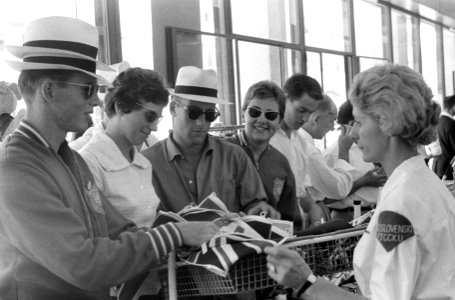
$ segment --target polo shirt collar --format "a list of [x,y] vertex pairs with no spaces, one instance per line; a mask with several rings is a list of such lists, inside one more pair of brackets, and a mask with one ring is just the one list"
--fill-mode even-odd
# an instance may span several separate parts
[[95,153],[98,153],[97,158],[99,161],[101,166],[108,171],[117,171],[128,167],[131,165],[135,165],[141,168],[145,169],[149,167],[150,163],[147,158],[140,154],[135,146],[134,148],[133,161],[130,163],[123,155],[120,150],[112,139],[104,132],[100,132],[96,131],[93,136],[91,140],[100,141],[95,143],[91,143],[91,146]]
[[[171,132],[169,136],[166,140],[166,149],[169,162],[173,161],[176,157],[184,157],[183,153],[181,151],[177,145],[177,144],[173,138],[173,133]],[[204,148],[203,149],[203,153],[206,153],[213,150],[214,146],[215,147],[213,139],[208,135],[206,139]]]

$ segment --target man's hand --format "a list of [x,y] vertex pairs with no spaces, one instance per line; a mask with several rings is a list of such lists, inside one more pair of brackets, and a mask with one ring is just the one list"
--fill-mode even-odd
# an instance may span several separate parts
[[349,162],[349,151],[354,141],[350,136],[350,132],[352,128],[351,126],[347,125],[341,125],[341,130],[340,134],[338,138],[338,155],[339,159],[343,159],[348,162]]
[[312,206],[311,204],[310,210],[308,212],[309,226],[311,227],[320,225],[328,220],[325,220],[325,215],[322,208],[318,205],[315,202]]
[[281,217],[280,213],[271,206],[264,201],[261,201],[247,212],[248,215],[260,215],[261,213],[265,213],[266,215],[267,216],[273,219],[281,219]]
[[311,270],[302,257],[295,251],[282,247],[267,247],[263,250],[267,255],[267,259],[268,273],[270,277],[280,284],[295,289],[301,286],[312,272]]
[[183,244],[187,246],[199,246],[210,239],[219,232],[219,227],[212,222],[204,221],[194,221],[190,222],[184,222],[174,223],[180,232],[182,236],[183,240]]
[[11,114],[16,110],[17,102],[21,97],[19,90],[19,89],[16,83],[9,83],[4,81],[0,81],[0,113],[6,113]]
[[386,183],[387,179],[387,177],[381,168],[377,167],[373,169],[368,171],[361,177],[362,179],[363,186],[376,187],[382,186]]

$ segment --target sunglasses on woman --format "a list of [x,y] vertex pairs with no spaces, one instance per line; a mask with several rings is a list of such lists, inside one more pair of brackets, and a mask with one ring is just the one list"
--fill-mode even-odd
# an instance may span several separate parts
[[163,116],[158,115],[158,113],[151,109],[145,106],[138,102],[136,102],[136,106],[137,105],[148,110],[144,115],[147,121],[147,122],[152,123],[156,122],[156,121],[160,122],[162,120]]
[[194,105],[190,105],[186,106],[181,103],[177,101],[175,101],[178,105],[184,108],[187,112],[189,119],[193,120],[197,120],[200,116],[204,114],[205,116],[205,120],[208,122],[213,122],[219,115],[220,117],[220,113],[217,108],[204,110],[198,106]]
[[266,119],[270,121],[273,121],[278,117],[279,113],[280,112],[274,111],[262,111],[261,109],[254,107],[249,107],[248,109],[248,113],[250,117],[254,118],[258,118],[259,117],[264,113]]

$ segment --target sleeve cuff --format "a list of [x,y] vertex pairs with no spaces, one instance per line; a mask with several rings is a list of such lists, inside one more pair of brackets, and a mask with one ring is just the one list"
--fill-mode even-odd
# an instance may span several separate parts
[[146,232],[150,239],[152,248],[156,256],[156,259],[160,259],[167,255],[170,252],[183,244],[183,239],[180,232],[176,226],[172,223],[168,223],[154,228]]

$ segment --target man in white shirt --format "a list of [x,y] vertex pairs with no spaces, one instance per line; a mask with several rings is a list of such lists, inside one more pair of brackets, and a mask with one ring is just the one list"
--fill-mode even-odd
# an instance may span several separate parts
[[319,103],[322,98],[322,91],[318,82],[313,78],[303,74],[295,74],[288,78],[283,88],[286,96],[286,104],[284,116],[280,126],[271,140],[270,144],[280,151],[288,159],[296,181],[296,192],[301,207],[308,215],[311,224],[316,225],[320,222],[324,215],[322,210],[311,198],[306,192],[304,184],[304,179],[308,170],[304,160],[300,152],[300,143],[297,131],[308,119],[311,113],[317,109]]
[[324,94],[317,110],[310,115],[308,122],[302,125],[298,132],[301,144],[300,148],[301,154],[307,163],[308,169],[307,175],[304,180],[305,187],[315,201],[321,201],[325,198],[338,199],[344,199],[349,193],[353,185],[353,176],[352,172],[354,168],[348,164],[345,160],[337,159],[332,167],[327,165],[320,150],[314,144],[314,139],[322,139],[327,132],[334,129],[334,124],[337,114],[337,108],[334,102],[328,96]]

